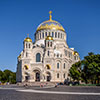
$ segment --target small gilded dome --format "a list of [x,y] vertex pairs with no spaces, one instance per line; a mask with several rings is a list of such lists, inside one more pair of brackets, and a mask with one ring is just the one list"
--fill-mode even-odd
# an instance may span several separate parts
[[73,55],[79,55],[77,51],[75,51],[74,50]]
[[61,24],[59,22],[52,20],[51,12],[52,13],[50,10],[49,14],[50,14],[49,18],[50,16],[49,20],[43,22],[38,26],[37,31],[45,29],[51,29],[58,30],[65,31]]
[[28,37],[24,39],[24,42],[32,42],[31,38]]
[[21,58],[21,54],[17,57],[20,58]]
[[47,35],[46,40],[53,40],[53,37],[49,36],[48,37]]

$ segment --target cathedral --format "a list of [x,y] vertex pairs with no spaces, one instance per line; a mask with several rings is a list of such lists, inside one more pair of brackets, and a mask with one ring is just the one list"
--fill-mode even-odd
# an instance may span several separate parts
[[52,19],[51,10],[49,13],[49,20],[43,22],[37,27],[34,37],[35,35],[35,40],[33,43],[32,40],[28,35],[24,40],[23,43],[23,50],[17,58],[18,62],[17,64],[16,79],[17,82],[62,82],[69,77],[69,70],[71,66],[71,65],[80,60],[80,58],[78,52],[74,51],[74,48],[69,48],[66,41],[67,41],[67,35],[65,30],[62,25],[58,22]]

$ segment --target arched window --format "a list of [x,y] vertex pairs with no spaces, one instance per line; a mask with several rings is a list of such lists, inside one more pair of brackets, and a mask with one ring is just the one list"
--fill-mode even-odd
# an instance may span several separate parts
[[52,42],[50,42],[50,46],[52,47]]
[[41,38],[41,32],[40,34],[40,40]]
[[51,36],[50,32],[49,31],[49,36]]
[[28,53],[26,51],[26,57],[28,57]]
[[67,56],[67,50],[65,50],[65,56]]
[[69,58],[72,57],[72,54],[73,53],[69,52]]
[[61,34],[61,39],[62,37],[62,32]]
[[48,43],[48,48],[49,46],[49,41]]
[[40,62],[41,61],[41,57],[40,53],[37,53],[36,56],[36,62]]
[[54,33],[52,31],[52,37],[54,37]]
[[63,69],[64,68],[65,69],[66,64],[64,63]]
[[74,56],[74,60],[76,60],[76,56]]
[[39,33],[38,35],[38,41],[39,39]]
[[45,36],[47,36],[47,32],[45,32]]
[[58,38],[60,38],[60,33],[58,33]]
[[57,57],[59,57],[59,54],[57,54]]
[[65,78],[65,72],[63,75],[63,78]]
[[64,34],[62,34],[62,38],[64,39]]
[[57,78],[59,78],[59,73],[57,73]]
[[55,32],[55,39],[57,36],[57,32]]
[[57,63],[57,69],[59,69],[59,63]]
[[26,47],[27,49],[27,45],[26,43]]
[[49,57],[50,53],[48,50],[48,55]]
[[30,49],[30,45],[29,43],[29,47]]
[[44,33],[42,33],[42,37],[44,38]]

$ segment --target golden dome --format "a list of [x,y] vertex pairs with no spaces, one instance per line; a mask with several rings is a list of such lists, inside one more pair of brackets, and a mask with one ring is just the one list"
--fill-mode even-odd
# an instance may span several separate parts
[[79,55],[77,51],[75,51],[74,50],[73,55]]
[[46,40],[53,40],[53,37],[49,36],[48,37],[47,35]]
[[20,58],[21,58],[21,54],[17,57]]
[[24,42],[32,42],[31,38],[27,37],[28,38],[25,38]]
[[50,10],[49,15],[50,13],[49,20],[45,21],[38,26],[37,31],[45,29],[51,29],[58,30],[65,31],[61,24],[59,22],[52,20],[52,15],[51,14],[52,12]]
[[24,39],[24,42],[32,42],[32,40],[33,39],[29,38],[29,34],[27,34],[27,38]]

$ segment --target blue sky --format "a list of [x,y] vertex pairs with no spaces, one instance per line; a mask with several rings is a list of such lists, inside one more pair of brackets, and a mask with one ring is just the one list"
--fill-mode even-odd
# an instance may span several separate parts
[[27,35],[28,32],[33,41],[34,41],[34,34],[38,25],[42,22],[49,19],[49,15],[48,13],[51,9],[53,13],[52,12],[53,19],[61,23],[65,30],[66,30],[67,36],[67,42],[69,46],[70,47],[74,47],[76,51],[78,51],[81,59],[88,54],[88,52],[100,53],[100,0],[0,0],[0,70],[9,69],[13,71],[16,71],[17,63],[17,57],[23,49],[23,41],[24,39]]

